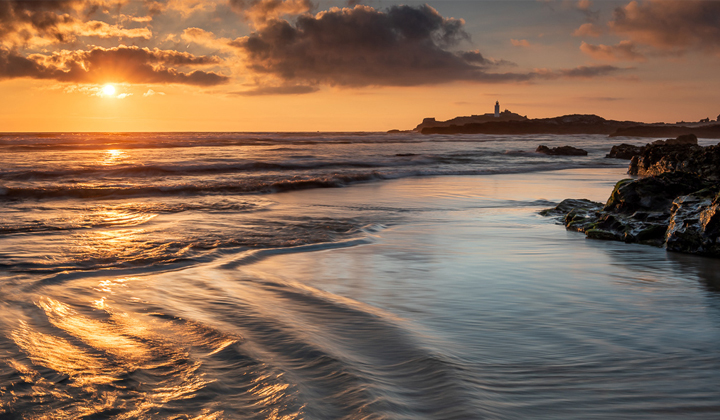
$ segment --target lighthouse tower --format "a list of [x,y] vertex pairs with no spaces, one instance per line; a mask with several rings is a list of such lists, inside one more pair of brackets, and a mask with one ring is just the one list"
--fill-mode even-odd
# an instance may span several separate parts
[[494,115],[495,118],[499,118],[500,114],[500,108],[499,101],[496,101]]

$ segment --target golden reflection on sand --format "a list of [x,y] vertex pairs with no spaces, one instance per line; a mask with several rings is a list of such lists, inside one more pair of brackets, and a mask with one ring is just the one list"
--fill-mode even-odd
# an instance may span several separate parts
[[96,349],[112,355],[127,363],[140,363],[150,358],[150,350],[141,342],[126,336],[122,327],[82,316],[66,305],[50,298],[42,298],[38,303],[39,307],[43,309],[52,324]]
[[297,412],[288,414],[281,414],[277,405],[282,403],[282,399],[286,396],[289,384],[280,382],[282,374],[274,375],[267,374],[258,377],[253,380],[254,386],[248,391],[259,398],[258,405],[272,408],[263,409],[262,413],[267,420],[294,420],[302,418],[302,410],[304,406]]
[[20,326],[11,333],[11,338],[23,352],[27,354],[33,364],[45,367],[66,375],[70,378],[70,386],[91,388],[95,385],[106,384],[116,381],[120,371],[116,368],[104,363],[101,357],[90,353],[62,338],[37,332],[24,321],[20,321]]
[[[209,347],[214,354],[240,339],[194,323],[179,323],[174,320],[158,320],[148,314],[139,317],[114,309],[105,297],[92,301],[91,307],[101,311],[100,320],[83,315],[63,302],[47,297],[42,297],[35,303],[45,314],[51,325],[72,338],[66,338],[37,331],[25,321],[20,321],[18,326],[11,334],[11,338],[34,365],[43,367],[67,376],[69,381],[49,382],[37,371],[18,360],[5,360],[6,364],[15,370],[23,381],[32,385],[32,397],[37,401],[68,401],[64,409],[27,417],[35,419],[75,419],[92,415],[111,409],[121,408],[123,413],[112,418],[123,419],[149,418],[150,412],[172,401],[192,398],[211,381],[205,379],[201,370],[202,362],[192,358],[187,345]],[[128,375],[140,370],[158,379],[148,390],[129,389],[124,383]],[[112,294],[113,287],[124,287],[130,278],[101,281],[102,290]],[[205,410],[197,419],[219,419],[223,413]],[[87,395],[81,399],[68,390],[68,385]]]

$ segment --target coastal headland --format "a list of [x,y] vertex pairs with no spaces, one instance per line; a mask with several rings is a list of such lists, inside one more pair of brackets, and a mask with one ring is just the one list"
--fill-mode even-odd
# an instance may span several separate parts
[[627,121],[609,120],[593,114],[574,114],[550,118],[530,119],[506,110],[495,117],[491,114],[466,117],[458,117],[445,121],[437,121],[433,118],[425,118],[422,123],[412,130],[424,134],[485,134],[508,135],[539,134],[603,134],[613,137],[617,136],[640,137],[675,137],[683,135],[693,134],[702,138],[720,138],[720,121],[707,121],[691,123],[681,122],[672,124],[660,123],[646,123],[634,121]]

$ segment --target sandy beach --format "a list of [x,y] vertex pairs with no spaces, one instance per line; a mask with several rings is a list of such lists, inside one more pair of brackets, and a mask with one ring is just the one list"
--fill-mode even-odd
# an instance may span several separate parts
[[[107,401],[107,394],[137,411],[221,413],[261,418],[272,412],[296,418],[553,418],[713,418],[717,412],[720,328],[719,261],[667,252],[661,248],[585,239],[537,213],[566,197],[603,200],[625,171],[614,167],[500,175],[409,178],[336,189],[316,189],[269,195],[265,218],[316,217],[373,220],[347,240],[278,249],[222,251],[204,263],[147,273],[100,272],[32,285],[4,285],[5,294],[31,293],[31,303],[4,302],[4,351],[29,370],[32,362],[66,373],[71,382],[39,382],[34,391],[70,393],[51,402],[70,411],[79,403]],[[73,337],[74,346],[54,350],[62,356],[84,342],[104,351],[95,360],[99,367],[90,371],[73,357],[61,367],[42,349],[65,336]],[[153,223],[187,223],[189,216],[160,215]],[[158,393],[158,384],[174,391],[165,397]],[[84,392],[72,385],[81,380],[89,385]],[[162,373],[172,364],[176,374]],[[107,384],[107,374],[118,378]]]

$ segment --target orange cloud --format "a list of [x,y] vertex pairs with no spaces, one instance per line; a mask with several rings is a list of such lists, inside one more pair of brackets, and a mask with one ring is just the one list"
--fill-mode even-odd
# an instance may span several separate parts
[[594,37],[598,37],[603,34],[603,30],[596,25],[592,23],[585,23],[580,26],[573,34],[573,36],[580,37],[587,36]]
[[720,52],[720,1],[676,0],[656,1],[632,1],[623,7],[615,8],[613,20],[608,24],[614,32],[628,36],[634,42],[653,46],[661,49],[680,52],[690,49],[694,49],[716,53]]
[[579,0],[577,3],[577,8],[581,10],[588,10],[590,7],[592,3],[590,0]]
[[215,10],[217,5],[215,1],[207,0],[175,0],[155,1],[145,0],[145,4],[149,13],[155,15],[163,13],[167,11],[172,11],[179,12],[182,16],[186,18],[193,14],[200,12],[209,12]]
[[631,41],[625,40],[615,45],[594,45],[582,42],[580,49],[581,51],[595,59],[609,61],[646,61],[646,57],[636,50],[636,45]]
[[530,42],[524,39],[521,40],[511,39],[511,43],[513,46],[526,48],[529,47],[530,47]]
[[189,28],[186,28],[181,35],[182,39],[187,42],[192,42],[212,49],[221,50],[226,50],[235,51],[230,44],[232,40],[225,38],[217,38],[213,33],[197,27],[193,27]]
[[313,7],[312,3],[308,0],[229,0],[229,3],[233,9],[240,14],[257,27],[266,24],[269,20],[279,18],[284,15],[298,15],[310,11]]
[[63,82],[88,83],[99,83],[114,82],[121,83],[184,84],[202,86],[211,86],[229,82],[229,77],[212,72],[198,71],[184,72],[175,68],[218,64],[221,60],[217,57],[198,56],[176,51],[121,46],[113,48],[95,47],[91,50],[61,51],[49,55],[33,54],[26,57],[6,49],[0,49],[0,79],[19,78],[51,79]]
[[0,1],[0,43],[7,46],[24,45],[42,45],[74,42],[78,36],[106,38],[117,37],[150,39],[153,33],[147,28],[125,28],[119,25],[113,25],[97,20],[88,20],[88,17],[107,4],[102,1],[63,0],[65,1]]

